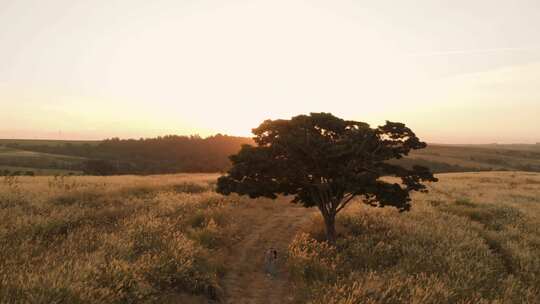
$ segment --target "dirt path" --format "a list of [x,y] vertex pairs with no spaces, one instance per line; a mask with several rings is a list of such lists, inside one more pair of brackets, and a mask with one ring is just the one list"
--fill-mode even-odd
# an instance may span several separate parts
[[[269,304],[276,303],[287,303],[291,299],[288,281],[288,276],[284,266],[284,260],[288,244],[301,226],[307,224],[314,214],[310,209],[283,203],[284,208],[258,213],[251,232],[238,244],[233,253],[229,265],[230,269],[229,273],[224,279],[224,287],[227,303],[241,304],[246,303],[252,304],[261,303]],[[264,253],[270,247],[277,248],[279,261],[277,274],[275,278],[268,277],[264,272]]]

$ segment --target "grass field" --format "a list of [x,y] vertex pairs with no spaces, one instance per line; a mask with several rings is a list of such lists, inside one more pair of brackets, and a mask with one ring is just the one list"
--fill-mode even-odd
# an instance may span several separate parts
[[430,145],[425,149],[413,151],[408,158],[416,163],[430,167],[436,171],[451,172],[503,170],[517,171],[529,171],[540,172],[540,145],[494,145],[435,145]]
[[19,172],[23,175],[27,172],[32,172],[33,175],[38,176],[50,176],[65,175],[63,176],[72,175],[82,175],[84,171],[73,170],[51,169],[43,169],[32,167],[4,166],[0,165],[0,174],[6,170],[11,174]]
[[87,141],[83,140],[45,140],[23,139],[0,139],[0,146],[11,144],[9,145],[16,144],[22,148],[26,146],[36,146],[40,145],[53,146],[61,146],[65,144],[81,145],[82,144],[97,145],[102,141],[95,140],[91,140]]
[[0,171],[5,170],[12,172],[20,171],[21,172],[32,171],[36,175],[78,174],[81,174],[81,163],[86,159],[79,157],[75,157],[71,156],[36,152],[0,146]]
[[[219,300],[232,303],[539,303],[540,296],[540,174],[519,172],[439,174],[440,182],[430,186],[431,193],[415,195],[411,213],[399,213],[393,209],[377,209],[354,204],[338,220],[339,239],[337,248],[331,248],[321,241],[322,225],[317,212],[289,204],[285,197],[275,201],[234,196],[224,197],[213,192],[216,175],[185,175],[90,177],[7,177],[0,179],[0,303],[84,303],[107,302],[203,303]],[[267,279],[262,270],[264,250],[271,244],[289,259],[282,259],[276,279]]]
[[342,235],[335,249],[320,241],[323,235],[320,220],[298,235],[289,248],[289,267],[298,289],[297,301],[313,303],[540,303],[540,189],[540,175],[534,173],[494,172],[490,173],[464,173],[439,175],[440,182],[430,186],[430,194],[415,194],[413,212],[401,214],[389,209],[376,209],[358,205],[348,210],[338,221]]
[[243,208],[259,208],[271,202],[263,200],[254,201],[236,197],[223,197],[211,191],[216,175],[193,175],[184,175],[144,177],[129,176],[117,177],[4,177],[0,184],[0,303],[118,303],[133,302],[176,303],[185,301],[196,303],[205,299],[215,299],[223,295],[220,283],[226,269],[223,261],[241,233],[240,223],[249,223],[249,219],[237,220],[239,205]]

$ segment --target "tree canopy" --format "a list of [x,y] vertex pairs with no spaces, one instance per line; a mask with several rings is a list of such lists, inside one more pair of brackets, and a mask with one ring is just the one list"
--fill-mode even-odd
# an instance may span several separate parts
[[[236,193],[253,197],[262,197],[275,198],[279,195],[294,195],[293,202],[302,204],[306,207],[318,207],[324,217],[329,241],[335,243],[335,232],[334,223],[336,214],[355,198],[360,196],[364,203],[378,207],[392,206],[401,211],[408,211],[411,206],[410,191],[427,191],[423,181],[438,181],[426,167],[414,166],[408,169],[387,161],[394,159],[400,159],[405,156],[412,150],[426,148],[426,143],[420,141],[413,131],[401,123],[387,121],[385,125],[372,129],[367,123],[340,119],[328,113],[313,113],[309,115],[298,115],[289,120],[267,120],[253,130],[256,146],[243,145],[239,153],[230,157],[233,166],[226,174],[218,179],[218,192],[225,194]],[[397,177],[399,181],[391,181],[384,177]]]

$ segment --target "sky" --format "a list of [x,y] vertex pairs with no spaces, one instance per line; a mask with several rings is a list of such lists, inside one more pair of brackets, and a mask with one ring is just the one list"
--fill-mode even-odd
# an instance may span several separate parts
[[326,1],[273,0],[269,1],[97,0],[0,0],[0,138],[99,139],[111,137],[134,138],[173,134],[197,134],[205,136],[217,133],[246,136],[265,119],[287,118],[311,112],[330,112],[342,118],[367,122],[376,127],[386,120],[404,122],[424,141],[440,143],[540,143],[540,1],[508,0]]

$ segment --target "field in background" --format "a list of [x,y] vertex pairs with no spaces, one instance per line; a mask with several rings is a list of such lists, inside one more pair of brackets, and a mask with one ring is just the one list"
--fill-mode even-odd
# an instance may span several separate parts
[[6,176],[4,175],[14,174],[20,176],[20,175],[43,176],[71,175],[82,175],[83,171],[72,170],[52,169],[41,169],[33,167],[27,167],[5,166],[0,166],[0,176]]
[[102,141],[96,140],[43,140],[21,139],[0,139],[0,146],[11,145],[15,144],[23,148],[29,146],[45,145],[48,146],[61,146],[66,144],[79,145],[86,144],[93,145],[97,145]]
[[[227,157],[239,149],[241,144],[250,142],[249,138],[226,137],[222,136],[211,146],[198,146],[212,142],[196,141],[187,144],[178,138],[177,143],[195,149],[188,153],[185,148],[179,148],[169,144],[175,140],[166,139],[151,141],[142,145],[138,141],[112,142],[115,147],[99,148],[100,141],[8,140],[0,140],[0,166],[8,167],[22,167],[26,171],[35,171],[36,175],[56,174],[58,170],[65,173],[79,174],[86,169],[85,162],[90,159],[106,159],[113,168],[118,168],[120,173],[155,174],[181,172],[209,172],[226,171],[229,163]],[[517,171],[540,172],[540,144],[530,145],[496,145],[447,145],[433,144],[424,149],[412,152],[410,156],[398,162],[406,166],[421,165],[428,167],[436,173],[455,172],[499,171]],[[169,151],[162,156],[147,151]],[[201,166],[201,163],[213,163],[210,167]]]
[[65,155],[53,154],[30,151],[2,146],[0,144],[0,175],[3,175],[4,170],[8,170],[10,174],[18,172],[23,175],[27,172],[31,172],[35,175],[82,174],[82,163],[86,158]]
[[[338,220],[339,240],[337,250],[322,243],[321,219],[315,210],[304,210],[284,201],[256,200],[235,196],[222,197],[214,192],[216,174],[185,174],[152,176],[70,177],[0,177],[0,303],[25,302],[87,303],[98,302],[204,303],[212,299],[244,299],[251,303],[468,303],[539,303],[540,297],[540,174],[520,172],[482,172],[438,175],[440,182],[430,185],[430,193],[415,195],[411,213],[399,213],[392,208],[379,209],[354,204]],[[265,247],[277,244],[281,254],[289,246],[287,267],[280,268],[278,277],[272,280],[264,276],[262,265]]]
[[490,145],[437,145],[433,144],[424,149],[413,151],[405,162],[423,165],[429,167],[436,172],[460,172],[513,170],[521,171],[540,172],[540,144],[532,145],[498,145],[494,144]]

